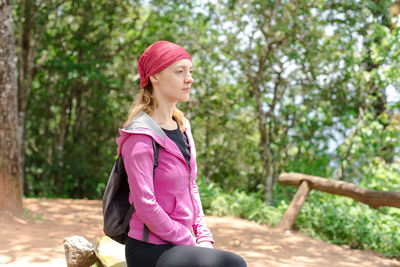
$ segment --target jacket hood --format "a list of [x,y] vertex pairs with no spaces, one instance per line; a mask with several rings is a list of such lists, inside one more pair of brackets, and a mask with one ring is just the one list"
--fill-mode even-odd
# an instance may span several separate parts
[[159,145],[164,146],[165,138],[165,133],[157,123],[145,112],[141,111],[125,128],[119,129],[120,136],[118,137],[116,141],[118,145],[118,154],[121,154],[122,146],[126,139],[132,134],[143,134],[148,135],[154,139]]

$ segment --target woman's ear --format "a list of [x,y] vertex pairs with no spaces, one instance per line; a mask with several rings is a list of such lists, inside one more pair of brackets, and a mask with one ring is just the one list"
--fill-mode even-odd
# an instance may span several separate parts
[[157,74],[158,73],[154,74],[149,77],[151,82],[152,82],[153,85],[158,85],[159,81],[159,78]]

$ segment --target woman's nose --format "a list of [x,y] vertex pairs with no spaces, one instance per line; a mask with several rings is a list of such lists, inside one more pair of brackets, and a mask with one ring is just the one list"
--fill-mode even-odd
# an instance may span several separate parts
[[187,83],[193,83],[194,80],[191,74],[190,73],[186,76],[185,81]]

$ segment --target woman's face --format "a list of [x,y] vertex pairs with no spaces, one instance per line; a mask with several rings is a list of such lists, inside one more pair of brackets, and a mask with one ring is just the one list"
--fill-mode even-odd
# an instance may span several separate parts
[[178,101],[188,101],[190,97],[190,89],[193,82],[192,73],[192,61],[187,59],[183,59],[175,62],[160,72],[154,75],[152,80],[153,86],[157,92],[155,92],[157,98],[161,98],[171,102]]

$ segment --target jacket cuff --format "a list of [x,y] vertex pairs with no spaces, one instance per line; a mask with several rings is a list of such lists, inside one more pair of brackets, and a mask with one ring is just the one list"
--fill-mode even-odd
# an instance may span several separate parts
[[196,243],[198,244],[202,242],[211,242],[213,245],[215,242],[212,237],[199,237],[196,239]]

